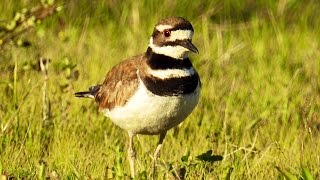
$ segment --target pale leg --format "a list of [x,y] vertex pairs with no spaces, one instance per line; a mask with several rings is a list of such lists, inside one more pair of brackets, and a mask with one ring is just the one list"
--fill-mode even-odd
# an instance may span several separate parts
[[133,178],[135,175],[134,165],[135,157],[135,153],[134,149],[133,140],[134,134],[133,134],[129,132],[128,135],[129,133],[129,143],[128,156],[130,165],[131,177]]
[[154,180],[156,178],[157,168],[157,160],[160,156],[160,152],[164,138],[165,138],[167,132],[164,132],[160,134],[160,136],[156,150],[155,150],[153,158],[154,158],[153,161],[153,176]]

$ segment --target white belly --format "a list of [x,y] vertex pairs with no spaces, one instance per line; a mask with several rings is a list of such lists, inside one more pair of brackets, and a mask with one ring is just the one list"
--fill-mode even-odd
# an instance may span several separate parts
[[124,106],[120,107],[116,107],[111,110],[105,109],[103,111],[105,116],[109,117],[112,121],[123,129],[135,134],[158,134],[161,132],[166,131],[182,122],[192,111],[198,103],[200,90],[199,84],[195,92],[187,95],[173,96],[166,96],[164,97],[156,95],[147,90],[143,83],[140,81],[139,89],[135,93]]

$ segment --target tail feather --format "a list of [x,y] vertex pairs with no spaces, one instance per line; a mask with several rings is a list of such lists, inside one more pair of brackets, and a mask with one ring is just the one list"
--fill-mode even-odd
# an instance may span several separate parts
[[83,98],[81,97],[86,98],[94,98],[94,94],[93,96],[89,91],[84,91],[82,92],[76,92],[75,95],[74,93],[75,97],[80,97]]
[[89,88],[89,91],[76,92],[74,95],[77,97],[86,98],[95,98],[96,93],[100,90],[101,85],[95,85],[97,86],[93,86]]

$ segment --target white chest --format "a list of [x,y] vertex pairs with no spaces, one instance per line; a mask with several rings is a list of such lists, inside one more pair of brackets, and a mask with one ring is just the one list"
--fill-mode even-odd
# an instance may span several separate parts
[[158,134],[161,132],[168,130],[182,122],[190,114],[197,104],[199,99],[200,89],[199,85],[193,93],[185,95],[175,96],[161,96],[155,95],[148,91],[144,84],[140,81],[139,87],[135,94],[131,97],[125,105],[121,107],[116,107],[111,110],[106,109],[102,112],[104,112],[105,116],[109,117],[113,122],[122,128],[132,133],[137,134]]

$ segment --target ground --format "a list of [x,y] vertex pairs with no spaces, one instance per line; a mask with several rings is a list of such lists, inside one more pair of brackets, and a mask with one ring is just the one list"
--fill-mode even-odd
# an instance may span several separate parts
[[[202,84],[201,99],[196,109],[179,127],[170,131],[165,140],[161,154],[158,178],[206,179],[320,179],[320,173],[320,28],[320,3],[316,1],[242,1],[230,0],[222,2],[218,1],[137,1],[57,1],[60,11],[45,18],[9,43],[0,48],[0,176],[8,178],[42,179],[46,177],[53,179],[78,179],[129,178],[130,172],[126,152],[128,141],[127,133],[116,126],[98,110],[96,103],[92,100],[75,98],[73,94],[102,82],[107,71],[122,60],[145,51],[155,23],[162,18],[170,16],[181,16],[191,21],[195,30],[193,43],[198,47],[200,53],[191,55],[191,59],[201,78]],[[136,141],[138,179],[151,179],[152,155],[159,137],[153,136],[137,136]],[[17,13],[37,6],[41,2],[33,0],[5,0],[0,6],[0,24],[8,25]],[[48,67],[47,78],[39,66],[41,58]],[[0,27],[0,37],[7,33]]]

